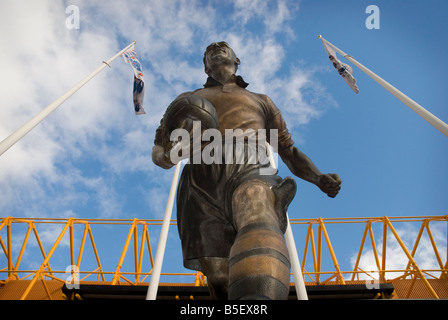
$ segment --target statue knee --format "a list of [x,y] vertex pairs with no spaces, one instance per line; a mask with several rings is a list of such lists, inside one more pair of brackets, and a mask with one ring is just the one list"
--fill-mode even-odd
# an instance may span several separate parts
[[240,201],[240,203],[246,203],[251,202],[256,205],[258,202],[263,201],[269,200],[274,201],[274,195],[269,184],[263,181],[259,180],[251,180],[244,183],[237,188],[235,192],[233,197],[235,201]]
[[260,222],[269,223],[269,224],[278,225],[278,217],[274,206],[275,204],[275,195],[268,183],[258,180],[251,180],[240,185],[233,194],[232,202],[232,206],[235,225],[238,230],[249,224]]

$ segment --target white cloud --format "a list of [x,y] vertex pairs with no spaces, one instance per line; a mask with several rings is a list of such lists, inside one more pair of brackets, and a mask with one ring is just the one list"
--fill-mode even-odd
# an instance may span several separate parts
[[271,36],[276,33],[285,33],[294,38],[294,36],[290,27],[286,23],[291,20],[293,16],[299,9],[297,2],[279,0],[281,1],[272,2],[260,0],[234,0],[235,11],[234,20],[236,22],[240,22],[243,26],[253,20],[263,21],[265,31],[268,36]]
[[[405,252],[389,229],[387,238],[386,257],[386,270],[406,270],[409,260]],[[417,249],[413,258],[420,269],[440,269],[433,246],[430,241],[426,230],[425,229],[419,243]],[[372,247],[367,237],[365,247],[359,262],[359,267],[370,275],[370,277],[364,274],[359,274],[359,279],[369,279],[373,278],[378,279],[378,268],[376,264]],[[410,254],[415,244],[419,230],[414,226],[410,224],[399,228],[395,227],[397,233]],[[429,226],[435,241],[438,253],[443,255],[446,250],[446,224],[434,222]],[[381,253],[383,244],[382,239],[382,234],[374,236],[377,240],[376,246],[379,258],[380,266],[382,262],[382,255]],[[404,273],[387,273],[385,278],[395,278]],[[358,252],[349,259],[354,267]],[[437,276],[437,273],[431,272],[430,273]]]
[[244,38],[237,34],[230,34],[228,38],[231,45],[242,62],[238,71],[250,85],[248,89],[256,92],[268,94],[277,106],[281,109],[290,130],[308,123],[313,119],[318,118],[327,108],[336,106],[337,104],[318,81],[315,76],[319,69],[310,67],[306,67],[298,63],[288,66],[290,71],[279,76],[279,71],[285,63],[285,56],[284,47],[274,38],[269,37],[265,39],[252,38],[250,37]]
[[246,24],[251,18],[257,16],[261,16],[265,14],[268,2],[261,0],[253,0],[255,1],[247,0],[235,0],[234,2],[236,14],[235,15],[235,20],[241,20],[242,24]]

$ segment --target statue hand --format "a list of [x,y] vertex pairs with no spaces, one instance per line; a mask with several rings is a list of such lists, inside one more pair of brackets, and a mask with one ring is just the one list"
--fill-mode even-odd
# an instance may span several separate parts
[[335,174],[324,174],[319,176],[317,186],[325,193],[330,197],[333,198],[337,195],[341,187],[342,180],[340,179],[339,175]]
[[171,163],[170,159],[166,157],[166,155],[164,151],[164,148],[158,145],[153,146],[152,155],[152,159],[155,164],[165,169],[168,169],[170,168],[175,164]]

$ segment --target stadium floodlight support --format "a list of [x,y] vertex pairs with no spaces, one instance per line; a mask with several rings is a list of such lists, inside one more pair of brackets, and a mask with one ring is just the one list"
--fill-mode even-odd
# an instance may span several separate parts
[[10,148],[21,139],[54,111],[64,102],[69,98],[83,86],[94,77],[103,70],[106,66],[110,67],[110,63],[134,45],[135,45],[136,41],[134,41],[108,60],[107,61],[103,61],[102,65],[95,70],[62,95],[42,110],[31,119],[18,129],[9,136],[0,142],[0,156],[6,152]]
[[420,116],[443,134],[448,137],[448,125],[442,121],[406,95],[376,74],[360,63],[352,57],[329,42],[320,35],[317,37],[330,46],[339,53],[346,59],[355,65],[383,87],[406,105]]

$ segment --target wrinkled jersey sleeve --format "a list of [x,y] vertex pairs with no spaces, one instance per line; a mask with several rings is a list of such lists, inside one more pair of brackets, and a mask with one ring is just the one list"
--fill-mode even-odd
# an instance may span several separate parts
[[272,138],[269,133],[270,129],[277,130],[277,138],[278,140],[277,145],[279,150],[287,149],[293,146],[294,142],[289,131],[287,127],[284,119],[280,111],[276,105],[272,101],[268,96],[264,96],[265,103],[267,111],[267,130],[268,142],[272,145],[276,144],[271,142]]

